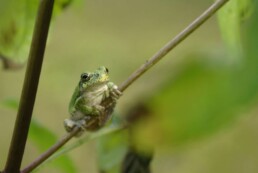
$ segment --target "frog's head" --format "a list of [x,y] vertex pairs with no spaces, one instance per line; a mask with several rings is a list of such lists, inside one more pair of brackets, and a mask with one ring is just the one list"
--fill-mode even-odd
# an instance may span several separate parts
[[108,82],[109,80],[108,69],[106,67],[102,66],[93,72],[85,72],[81,74],[81,77],[79,85],[80,85],[81,89],[85,89],[93,86],[97,86],[98,84],[102,84]]

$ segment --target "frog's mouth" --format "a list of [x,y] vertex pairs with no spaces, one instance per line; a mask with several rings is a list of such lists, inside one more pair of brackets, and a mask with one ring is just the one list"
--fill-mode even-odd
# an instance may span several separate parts
[[109,80],[109,79],[108,75],[105,74],[101,75],[101,76],[99,80],[101,82],[105,82]]

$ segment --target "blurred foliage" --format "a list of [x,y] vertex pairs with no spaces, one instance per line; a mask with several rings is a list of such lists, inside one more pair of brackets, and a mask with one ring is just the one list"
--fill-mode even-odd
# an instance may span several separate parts
[[[26,61],[29,54],[29,50],[32,38],[33,30],[39,4],[40,1],[36,0],[22,0],[18,1],[14,0],[1,0],[0,3],[0,57],[3,61],[5,68],[17,67],[23,65]],[[68,6],[72,0],[56,0],[54,10],[54,16],[62,11],[62,9]]]
[[[122,161],[129,145],[135,144],[137,148],[144,150],[151,150],[155,147],[161,147],[165,145],[170,147],[181,146],[202,137],[210,135],[233,121],[247,108],[251,107],[256,100],[258,91],[258,79],[257,75],[258,69],[258,52],[257,47],[258,33],[258,20],[257,4],[253,5],[254,2],[250,0],[231,0],[219,13],[218,18],[222,36],[228,48],[228,54],[217,57],[217,55],[198,53],[188,55],[185,59],[188,59],[182,64],[181,70],[177,75],[170,78],[157,92],[149,93],[149,98],[145,103],[149,113],[149,118],[144,117],[142,121],[136,122],[130,134],[124,131],[110,134],[100,131],[104,136],[97,141],[98,167],[102,172],[116,172],[120,169]],[[31,37],[28,33],[32,33],[33,23],[35,16],[35,9],[23,10],[34,4],[22,4],[22,1],[16,4],[25,6],[20,15],[16,18],[12,17],[19,14],[18,6],[10,10],[15,1],[0,1],[0,26],[5,26],[7,29],[0,27],[0,34],[5,30],[13,31],[7,27],[12,27],[9,21],[13,21],[21,30],[11,38],[15,41],[0,46],[0,55],[4,55],[16,62],[23,63],[26,61],[29,44]],[[39,123],[33,120],[30,132],[30,137],[40,149],[44,150],[57,140],[54,134]],[[90,136],[76,141],[72,147],[61,150],[61,155],[82,144],[92,139]],[[70,162],[69,158],[59,163],[63,169],[76,171],[72,165],[70,168],[65,168]],[[91,52],[103,52],[111,47],[106,48],[104,51],[97,46],[93,46]],[[94,19],[94,24],[98,25],[104,21]],[[12,99],[8,101],[9,106],[17,104]],[[83,159],[79,159],[84,163],[87,159],[83,153]],[[108,38],[114,36],[107,31]],[[17,47],[17,52],[12,51],[13,47]],[[0,36],[0,43],[4,40],[1,34]],[[13,12],[13,16],[9,14],[8,9]],[[84,44],[78,52],[85,49]],[[66,67],[74,69],[69,63]],[[227,63],[232,59],[235,63]],[[29,19],[23,16],[31,16],[30,21]],[[99,32],[92,37],[99,42],[95,37]],[[111,44],[115,50],[118,47]],[[63,73],[63,78],[68,78]],[[156,79],[161,74],[156,74]],[[61,11],[61,7],[55,11]],[[89,62],[86,58],[84,62]],[[62,63],[58,63],[64,68]],[[33,7],[37,7],[35,3]],[[64,50],[64,54],[68,53]]]
[[121,131],[119,132],[110,134],[100,137],[97,141],[97,148],[98,164],[98,168],[100,172],[111,173],[115,173],[120,172],[121,166],[122,161],[124,157],[128,147],[128,137],[127,139],[128,134],[127,131]]
[[80,138],[71,144],[65,146],[56,152],[48,159],[42,164],[44,164],[48,163],[76,148],[77,148],[90,141],[96,139],[97,143],[97,148],[96,148],[98,155],[98,162],[99,170],[103,172],[117,172],[119,168],[126,151],[128,147],[129,142],[128,141],[128,131],[123,130],[125,127],[124,123],[121,120],[117,115],[114,115],[111,122],[103,128],[97,131],[92,133],[88,133],[83,137]]
[[[40,152],[44,152],[55,143],[59,140],[58,139],[56,135],[42,124],[34,119],[33,118],[30,126],[29,137],[28,139],[32,141],[34,141],[33,142],[39,150]],[[60,170],[65,173],[76,173],[78,172],[71,158],[66,155],[61,155],[63,156],[56,159],[56,160],[50,163],[50,165]],[[41,167],[39,166],[37,169],[38,169]]]
[[[128,134],[128,130],[122,130],[124,131],[120,131],[113,133],[104,135],[97,139],[96,147],[98,163],[98,168],[100,172],[109,173],[115,173],[120,172],[122,161],[125,155],[128,148],[129,143]],[[110,126],[111,129],[113,125],[115,127],[117,126],[121,126],[123,122],[122,122],[118,116],[113,116],[112,120],[109,126]]]
[[[30,131],[29,129],[28,139],[32,141],[37,148],[41,153],[44,152],[58,140],[57,136],[55,134],[42,124],[33,118],[30,125]],[[53,162],[50,164],[54,167],[60,170],[65,173],[76,173],[77,171],[75,166],[72,160],[67,155],[63,155],[63,156],[57,159]],[[3,101],[1,104],[2,106],[16,110],[18,109],[18,101],[14,99],[10,99]]]
[[[158,146],[162,145],[171,146],[176,146],[181,145],[199,138],[217,130],[231,122],[243,111],[247,108],[252,106],[258,94],[258,59],[257,42],[258,38],[257,29],[257,14],[257,8],[255,8],[255,13],[249,21],[249,25],[244,31],[249,34],[245,37],[243,33],[234,33],[239,31],[230,30],[236,37],[243,36],[246,41],[242,48],[244,48],[244,58],[240,64],[232,64],[228,65],[226,62],[227,56],[215,59],[221,59],[220,63],[214,61],[215,58],[207,58],[211,55],[189,55],[188,60],[184,65],[180,74],[173,78],[162,88],[154,96],[150,98],[147,104],[152,113],[151,118],[140,123],[136,127],[134,137],[140,148],[144,149],[148,146]],[[227,35],[228,30],[221,29],[222,35]],[[227,18],[233,14],[224,12],[224,17]],[[225,22],[225,28],[231,28],[231,25]],[[227,37],[228,41],[231,42],[233,38]],[[233,9],[232,13],[239,12]],[[232,56],[236,53],[231,50]],[[239,41],[237,38],[234,43]],[[232,3],[228,5],[236,5]],[[228,6],[227,8],[232,8]]]
[[218,22],[221,30],[221,34],[229,50],[228,56],[227,58],[232,61],[233,59],[238,60],[240,59],[243,54],[243,42],[242,33],[243,25],[246,21],[251,15],[253,11],[253,6],[254,0],[230,0],[218,13]]
[[144,153],[141,153],[137,151],[132,148],[130,148],[126,154],[126,155],[123,161],[122,168],[122,169],[121,173],[151,173],[150,167],[150,163],[151,163],[153,157],[153,153],[148,154]]

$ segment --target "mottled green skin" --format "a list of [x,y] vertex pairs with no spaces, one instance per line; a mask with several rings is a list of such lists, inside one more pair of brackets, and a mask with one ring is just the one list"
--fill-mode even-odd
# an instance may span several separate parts
[[[65,119],[64,124],[66,131],[70,132],[74,126],[78,126],[82,129],[92,131],[97,130],[103,126],[108,119],[107,112],[111,112],[111,111],[115,105],[116,101],[121,94],[116,85],[109,81],[108,71],[106,67],[100,66],[96,71],[92,72],[83,73],[79,82],[74,92],[71,100],[69,106],[69,112],[71,116],[70,119]],[[108,99],[108,104],[103,102],[103,101]]]

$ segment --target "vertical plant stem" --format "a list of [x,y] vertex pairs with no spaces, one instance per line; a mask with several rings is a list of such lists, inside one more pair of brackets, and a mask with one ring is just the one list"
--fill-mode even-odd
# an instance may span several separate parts
[[40,3],[37,17],[32,40],[29,57],[25,78],[18,111],[11,143],[9,150],[7,161],[5,167],[4,173],[18,173],[20,168],[23,156],[29,128],[30,123],[32,115],[37,90],[44,54],[48,31],[51,18],[54,0],[41,0]]
[[207,20],[219,9],[227,2],[230,0],[218,0],[215,2],[205,11],[191,23],[173,39],[170,41],[155,54],[134,72],[128,77],[126,81],[125,81],[118,87],[120,91],[123,91],[137,79],[142,75],[160,60],[166,55],[174,48],[186,38]]

